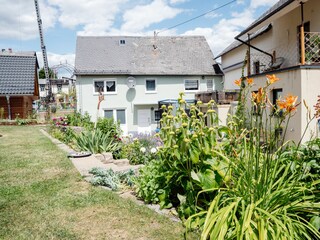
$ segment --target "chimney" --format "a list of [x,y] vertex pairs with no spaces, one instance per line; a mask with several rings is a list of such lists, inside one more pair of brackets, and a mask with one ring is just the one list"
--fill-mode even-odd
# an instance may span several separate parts
[[12,48],[8,48],[8,52],[11,53],[12,53]]

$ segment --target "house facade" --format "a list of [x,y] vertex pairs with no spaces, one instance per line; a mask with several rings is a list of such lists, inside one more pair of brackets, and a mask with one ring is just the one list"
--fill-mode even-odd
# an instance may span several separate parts
[[38,64],[36,54],[35,52],[12,52],[12,50],[7,50],[3,49],[0,54],[0,108],[4,109],[4,119],[26,118],[32,114],[32,103],[39,98],[38,75]]
[[[204,37],[198,36],[172,37],[78,37],[77,41],[75,67],[77,98],[77,107],[79,111],[89,113],[93,122],[99,117],[112,118],[120,123],[121,127],[125,134],[129,132],[152,132],[158,127],[159,116],[157,111],[160,103],[175,104],[180,92],[184,92],[186,101],[194,102],[196,92],[211,89],[222,89],[222,75],[214,70],[215,61],[209,46]],[[98,100],[102,100],[98,109]]]
[[[252,91],[255,91],[266,83],[266,74],[274,74],[281,80],[274,84],[269,98],[274,102],[280,97],[284,97],[288,94],[296,95],[301,102],[305,101],[312,111],[311,115],[313,116],[313,106],[315,105],[320,94],[320,38],[320,2],[317,0],[306,0],[302,1],[290,0],[280,0],[259,18],[234,38],[237,40],[229,46],[220,54],[216,57],[221,57],[222,66],[224,73],[224,85],[225,89],[236,89],[235,80],[240,78],[242,75],[254,78],[255,84]],[[307,141],[313,136],[319,133],[319,126],[316,120],[311,123],[305,135],[304,131],[307,124],[307,110],[304,106],[304,104],[300,104],[296,113],[292,118],[288,126],[287,139],[292,139],[298,142],[303,137],[303,141]]]

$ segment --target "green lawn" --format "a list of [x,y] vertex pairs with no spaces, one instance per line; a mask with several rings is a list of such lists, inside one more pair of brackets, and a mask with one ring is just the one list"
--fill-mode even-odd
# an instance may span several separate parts
[[0,126],[0,153],[0,239],[116,239],[166,239],[183,239],[184,228],[178,223],[174,223],[165,217],[161,216],[144,206],[139,206],[130,200],[122,199],[116,194],[91,185],[83,180],[63,151],[59,149],[45,136],[39,131],[40,127],[34,126]]

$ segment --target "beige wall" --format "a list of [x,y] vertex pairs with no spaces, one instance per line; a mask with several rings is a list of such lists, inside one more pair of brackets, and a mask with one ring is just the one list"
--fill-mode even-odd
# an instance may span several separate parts
[[[283,57],[284,61],[282,67],[286,67],[299,65],[298,44],[298,36],[297,27],[301,24],[300,7],[297,8],[285,15],[275,20],[272,24],[272,29],[256,38],[251,41],[251,44],[271,54],[275,51],[277,57]],[[311,32],[320,32],[320,7],[319,0],[310,0],[304,4],[304,18],[305,22],[310,22],[310,28]],[[221,58],[223,68],[227,67],[244,60],[247,48],[244,44],[228,53],[224,54]],[[241,67],[239,67],[231,71],[226,70],[224,78],[225,80],[225,89],[230,89],[230,87],[236,88],[233,84],[234,80],[241,76]],[[270,57],[251,48],[251,60],[259,59],[262,64],[268,67],[266,63],[270,63]],[[251,63],[252,75],[253,71],[252,62]],[[235,78],[238,74],[239,77]]]
[[[275,89],[282,89],[283,91],[282,97],[284,97],[288,94],[298,96],[298,100],[301,104],[298,106],[297,111],[294,116],[290,120],[288,126],[286,137],[287,140],[293,140],[297,143],[299,142],[307,125],[307,110],[303,103],[303,99],[311,110],[311,116],[315,115],[313,106],[314,106],[317,100],[317,96],[320,95],[320,83],[319,79],[320,73],[320,69],[297,69],[293,70],[289,70],[277,73],[276,76],[281,80],[270,86],[270,90]],[[307,141],[313,136],[317,133],[317,123],[314,119],[310,124],[310,125],[302,141],[303,142]],[[261,87],[265,86],[266,78],[265,76],[257,76],[254,78],[255,84],[251,91],[254,91]],[[270,99],[272,99],[272,94],[269,94]]]

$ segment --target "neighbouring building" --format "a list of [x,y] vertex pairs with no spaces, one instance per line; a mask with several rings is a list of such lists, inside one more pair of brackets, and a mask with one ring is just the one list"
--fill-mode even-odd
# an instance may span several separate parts
[[[124,133],[133,132],[151,132],[158,127],[159,114],[158,110],[160,104],[175,104],[180,92],[185,92],[185,99],[191,102],[195,102],[195,93],[199,91],[223,89],[222,75],[206,40],[201,36],[186,36],[164,37],[157,36],[153,37],[77,37],[75,67],[77,98],[77,107],[82,113],[88,112],[94,122],[99,117],[105,117],[120,121]],[[104,99],[97,110],[100,92]]]
[[33,101],[39,99],[38,72],[38,68],[39,68],[35,52],[12,52],[12,50],[3,49],[0,53],[0,108],[4,108],[4,119],[26,118],[32,114],[32,105]]
[[[301,1],[293,0],[280,0],[260,17],[235,37],[236,41],[229,46],[220,54],[216,57],[221,57],[222,66],[224,73],[224,89],[236,89],[235,80],[240,78],[243,70],[244,76],[248,76],[254,78],[255,84],[252,91],[255,91],[266,83],[266,74],[274,74],[282,80],[275,83],[269,97],[275,103],[279,97],[284,97],[288,94],[292,94],[298,96],[300,102],[305,101],[312,110],[320,93],[320,0],[305,0]],[[302,103],[296,113],[292,118],[288,126],[287,139],[292,139],[298,141],[303,137],[304,130],[307,125],[307,110]],[[319,132],[319,126],[316,120],[313,120],[302,141],[306,141]],[[243,63],[247,55],[246,64]]]

